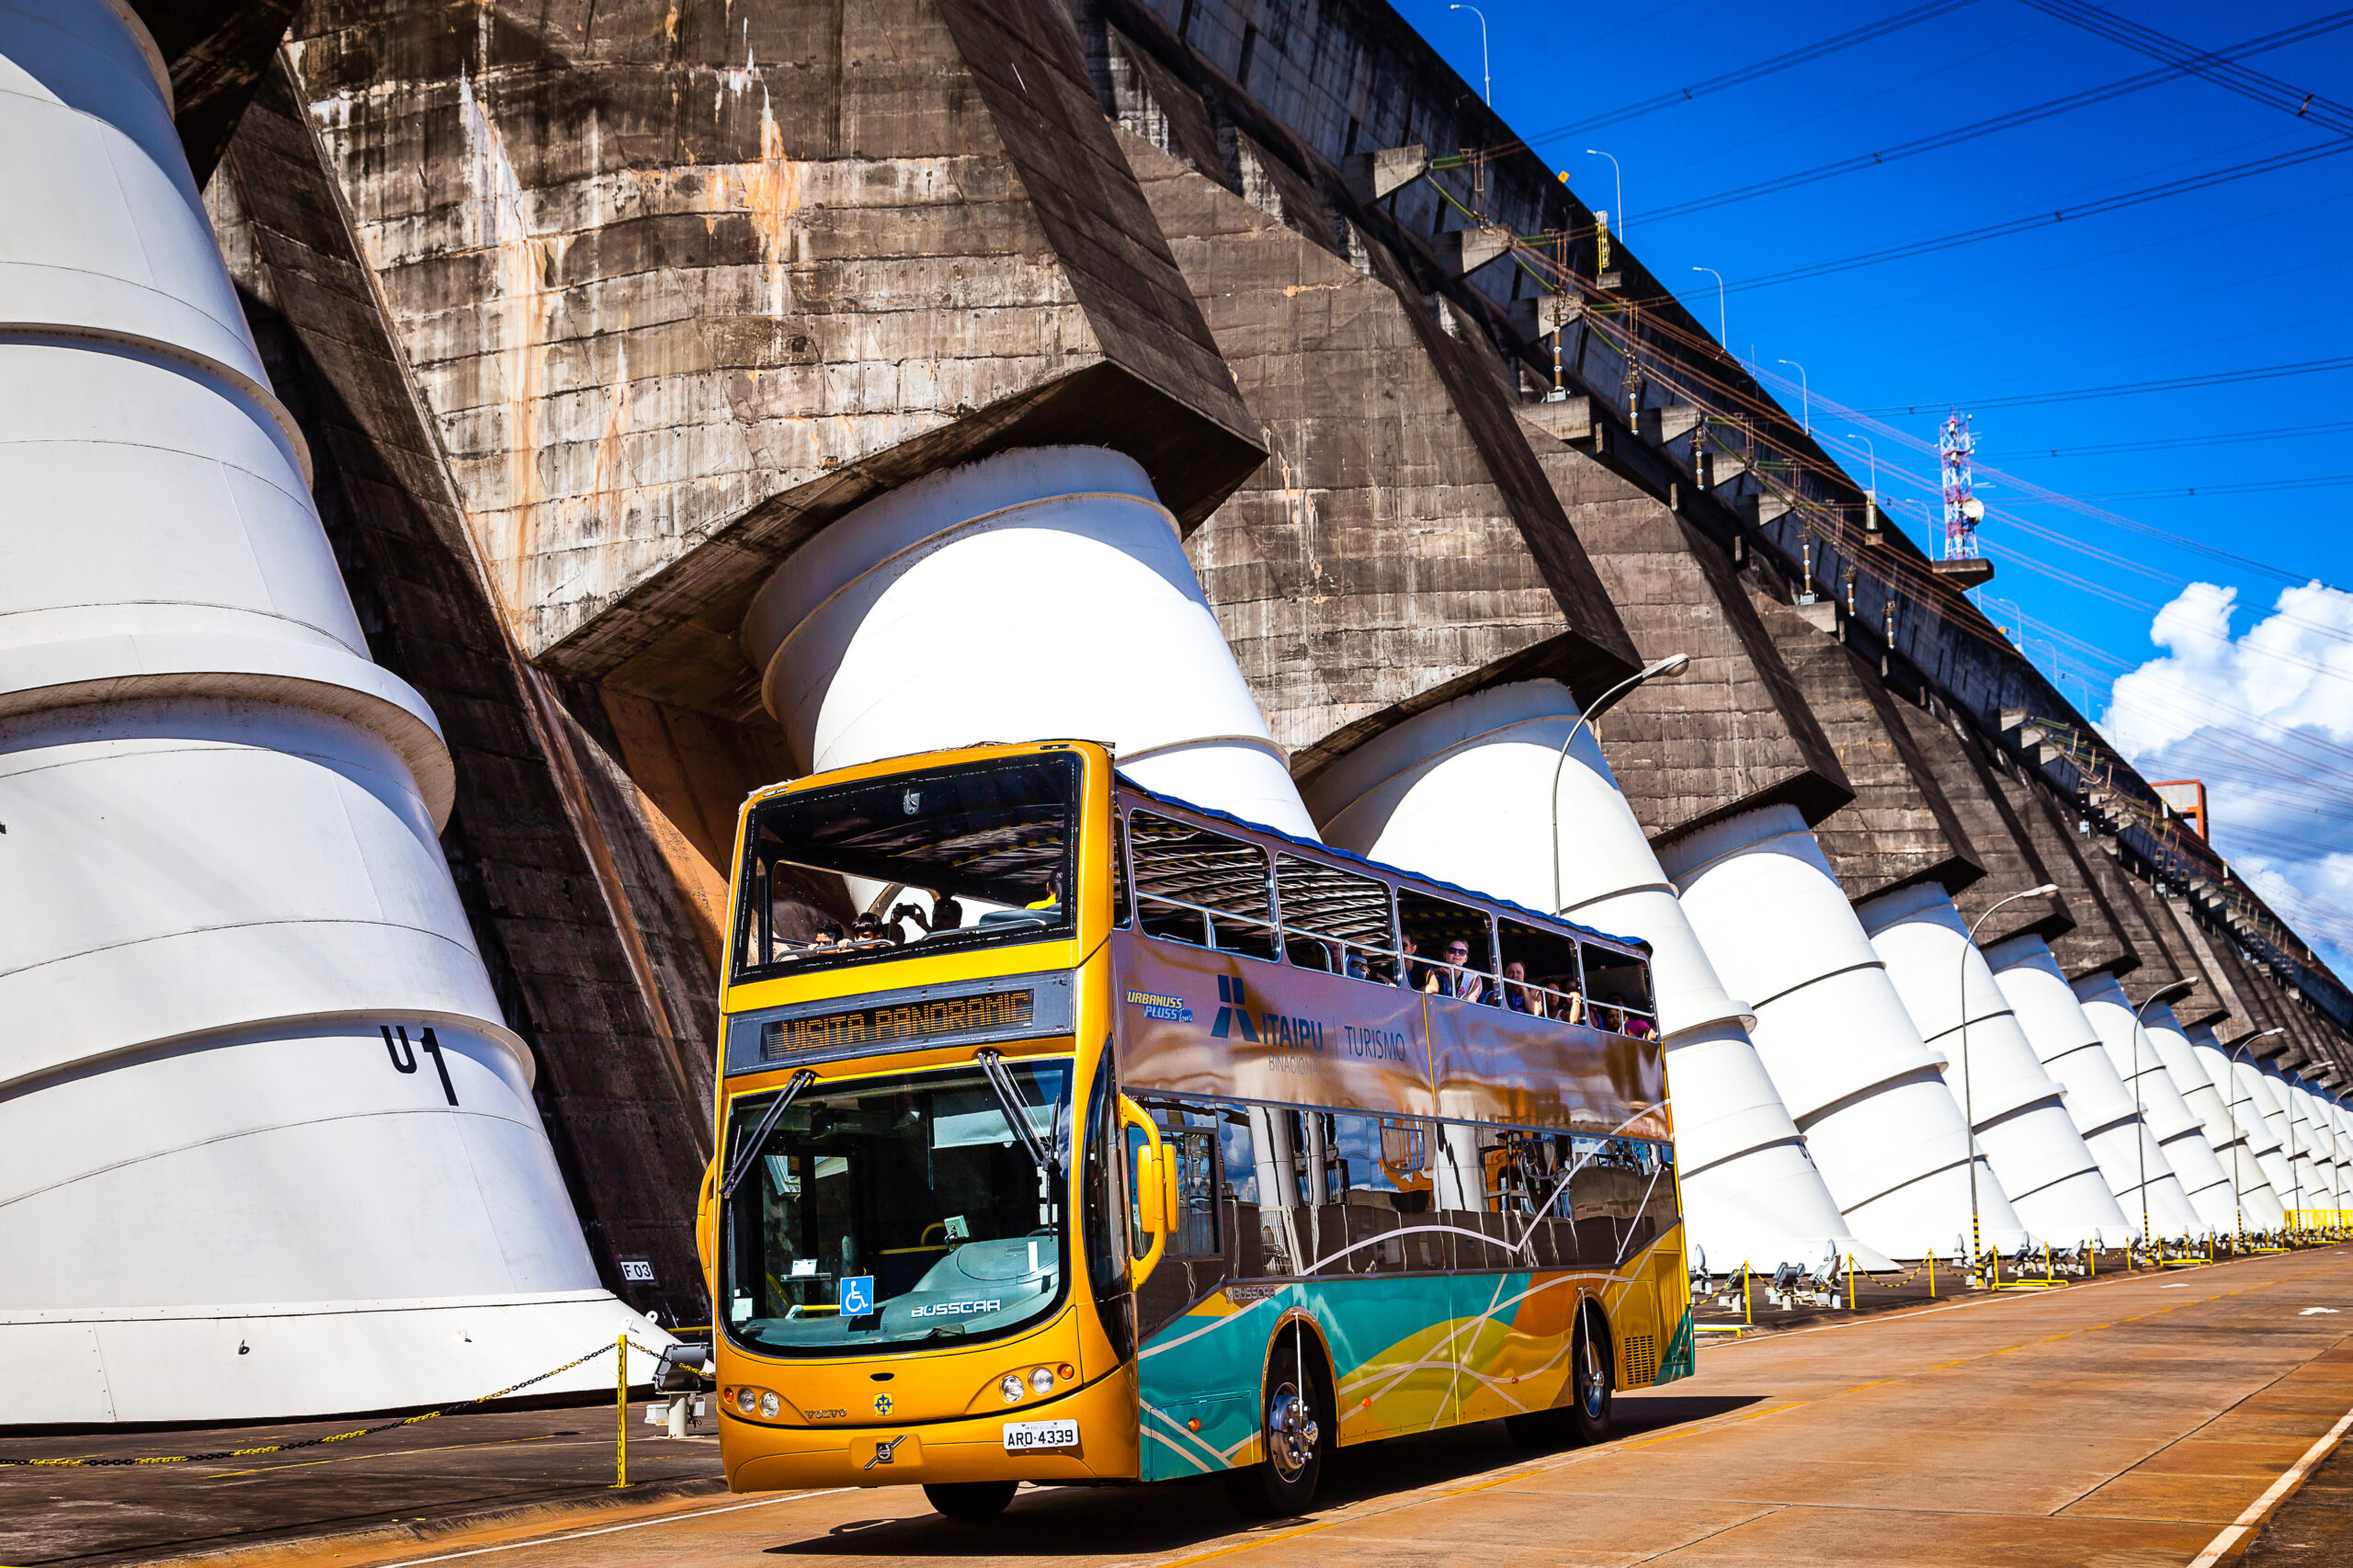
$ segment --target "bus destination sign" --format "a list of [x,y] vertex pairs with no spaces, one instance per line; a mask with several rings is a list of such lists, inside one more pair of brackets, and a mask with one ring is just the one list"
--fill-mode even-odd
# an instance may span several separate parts
[[899,1049],[955,1038],[1027,1028],[1035,1019],[1036,994],[1024,987],[886,1005],[879,1005],[766,1021],[761,1025],[760,1053],[764,1061],[775,1061],[814,1053],[839,1053],[871,1049]]

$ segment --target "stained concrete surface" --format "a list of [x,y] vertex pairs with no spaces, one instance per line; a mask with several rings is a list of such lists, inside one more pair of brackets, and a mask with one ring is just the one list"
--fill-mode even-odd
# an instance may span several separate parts
[[[910,1490],[631,1501],[596,1513],[526,1515],[371,1539],[347,1536],[238,1551],[240,1565],[482,1563],[548,1564],[751,1563],[799,1556],[857,1566],[908,1557],[1173,1568],[1215,1559],[1242,1567],[1386,1562],[1513,1563],[2186,1564],[2353,1405],[2353,1246],[2202,1268],[2101,1279],[2043,1294],[1984,1297],[1705,1348],[1698,1378],[1620,1401],[1620,1436],[1597,1449],[1529,1456],[1485,1426],[1346,1451],[1313,1517],[1272,1524],[1237,1518],[1212,1483],[1142,1489],[1026,1491],[999,1523],[980,1530],[941,1520]],[[231,1533],[219,1510],[232,1483],[266,1500],[277,1480],[301,1490],[320,1531],[340,1490],[354,1510],[420,1456],[352,1453],[307,1473],[260,1468],[238,1477],[88,1471],[0,1472],[0,1559],[13,1563],[155,1561],[167,1556],[154,1529],[177,1509],[214,1545]],[[2323,1468],[2254,1543],[2262,1563],[2343,1562],[2348,1466],[2342,1459]],[[503,1442],[430,1462],[447,1479],[480,1470],[486,1496],[535,1463],[571,1471],[580,1496],[601,1485],[602,1434],[582,1411],[563,1449]],[[101,1545],[111,1516],[150,1529],[142,1554],[107,1554]],[[707,1449],[675,1460],[684,1471],[709,1464]]]

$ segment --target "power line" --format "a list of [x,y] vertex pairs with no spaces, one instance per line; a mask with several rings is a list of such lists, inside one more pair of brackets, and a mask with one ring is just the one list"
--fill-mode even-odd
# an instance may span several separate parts
[[2263,493],[2331,487],[2353,483],[2353,475],[2333,475],[2301,479],[2264,481],[2194,486],[2164,487],[2132,491],[2088,494],[2077,499],[2097,501],[2160,498],[2184,498],[2200,496]]
[[1899,260],[2103,214],[2353,151],[2353,136],[2152,186],[2075,206],[1830,261],[1731,282],[1730,291],[1741,291],[1826,276],[1887,261]]
[[2347,136],[2353,136],[2353,108],[2194,46],[2080,0],[2023,0],[2031,7],[2145,55],[2178,65],[2235,93],[2301,119],[2309,119]]
[[[1938,150],[2119,97],[2191,73],[2188,64],[2174,64],[1976,122],[1773,179],[1749,185],[1646,212],[1646,221],[1654,222],[1779,192]],[[2353,10],[2344,10],[2311,22],[2250,40],[2218,52],[2215,58],[2229,61],[2304,41],[2353,23]]]
[[2320,424],[2161,439],[2000,452],[1992,455],[2006,460],[2046,460],[2153,450],[2169,450],[2258,442],[2305,436],[2353,431],[2353,420]]
[[[2001,397],[1961,400],[1972,410],[2038,405],[2104,397],[2191,389],[2353,369],[2353,355],[2336,358],[2154,381]],[[1868,415],[1914,415],[1945,407],[1949,400],[1940,399],[1926,403],[1881,406],[1847,412]]]
[[1683,88],[1626,104],[1602,114],[1563,125],[1523,139],[1523,144],[1531,146],[1637,118],[1679,103],[1749,83],[1883,37],[1968,6],[1975,0],[1930,0],[1930,3],[1753,64],[1711,77]]

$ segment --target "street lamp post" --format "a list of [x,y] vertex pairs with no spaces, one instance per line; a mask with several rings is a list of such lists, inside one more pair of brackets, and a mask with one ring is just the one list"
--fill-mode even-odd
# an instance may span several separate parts
[[2200,983],[2196,979],[2182,979],[2161,986],[2140,1004],[2134,1014],[2133,1059],[2133,1086],[2137,1111],[2142,1120],[2142,1135],[2139,1146],[2140,1200],[2143,1228],[2143,1253],[2153,1244],[2146,1187],[2146,1151],[2153,1135],[2146,1124],[2145,1098],[2142,1087],[2141,1045],[2145,1034],[2145,1014],[2151,1006],[2183,997]]
[[1554,912],[1559,914],[1563,903],[1561,856],[1559,791],[1567,756],[1578,733],[1630,691],[1654,677],[1679,676],[1689,666],[1689,655],[1678,652],[1657,660],[1611,687],[1583,710],[1560,749],[1552,786],[1552,849],[1555,885]]
[[[2247,1140],[2243,1123],[2237,1113],[2240,1099],[2237,1096],[2238,1085],[2234,1074],[2233,1084],[2234,1096],[2229,1105],[2234,1136],[2233,1176],[2237,1210],[2238,1234],[2234,1254],[2245,1254],[2245,1221],[2241,1173],[2241,1157]],[[2251,1034],[2231,1048],[2229,1059],[2234,1062],[2256,1041],[2272,1035],[2286,1033],[2284,1028],[2272,1028]],[[2251,1054],[2246,1060],[2252,1070],[2253,1061]],[[2245,1097],[2245,1103],[2252,1107],[2251,1096]]]
[[1483,99],[1492,105],[1492,78],[1489,62],[1487,24],[1483,13],[1477,6],[1458,3],[1449,5],[1449,11],[1469,10],[1479,19],[1482,37]]
[[1617,207],[1617,232],[1621,242],[1627,237],[1628,217],[1624,207],[1622,187],[1622,169],[1614,155],[1597,149],[1586,149],[1586,154],[1603,156],[1611,162],[1616,177],[1615,182]]
[[1972,1276],[1983,1253],[1979,1185],[1977,1174],[1978,1148],[1973,1112],[1973,1093],[1968,1040],[1970,1007],[1966,989],[1967,958],[1974,949],[1977,933],[1986,920],[2007,903],[2029,898],[2054,896],[2059,891],[2055,884],[2045,883],[2005,897],[1984,910],[1968,930],[1968,945],[1961,950],[1960,975],[1960,1044],[1964,1091],[1964,1114],[1968,1126],[1968,1158],[1972,1217],[1971,1266]]
[[1802,365],[1791,359],[1780,358],[1776,362],[1798,369],[1801,376],[1802,425],[1806,434],[1811,436],[1810,418],[1810,394],[1806,370]]
[[1711,267],[1694,266],[1692,270],[1707,273],[1715,279],[1719,306],[1719,344],[1723,345],[1728,337],[1724,302],[1724,281],[1720,272]]

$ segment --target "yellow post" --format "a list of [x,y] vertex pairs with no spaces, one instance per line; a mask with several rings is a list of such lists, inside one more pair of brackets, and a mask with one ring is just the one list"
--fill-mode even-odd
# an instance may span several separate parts
[[627,1390],[627,1364],[628,1344],[627,1335],[625,1331],[617,1336],[617,1445],[616,1449],[617,1479],[611,1489],[621,1489],[627,1487],[627,1421],[629,1406]]
[[1856,1309],[1855,1275],[1853,1256],[1850,1251],[1847,1261],[1848,1305],[1850,1312]]
[[2055,1283],[2055,1276],[2050,1244],[2046,1241],[2046,1286]]
[[1932,1301],[1936,1300],[1935,1262],[1933,1247],[1928,1251],[1927,1264],[1929,1292]]
[[2089,1264],[2088,1278],[2097,1278],[2097,1259],[2098,1248],[2096,1242],[2086,1249]]
[[1745,1323],[1753,1326],[1753,1303],[1750,1291],[1751,1278],[1751,1269],[1749,1264],[1745,1260],[1742,1266]]

